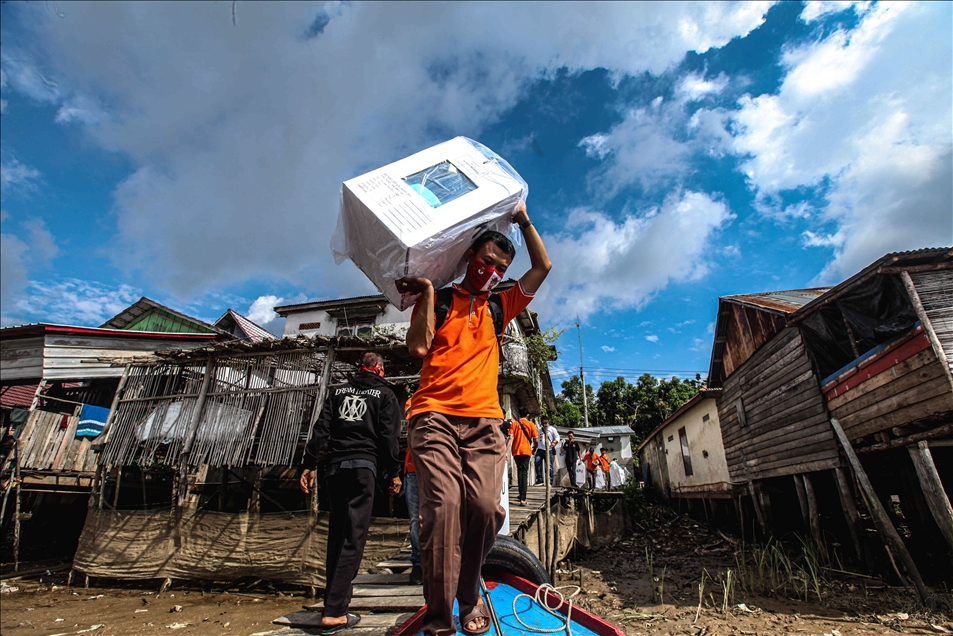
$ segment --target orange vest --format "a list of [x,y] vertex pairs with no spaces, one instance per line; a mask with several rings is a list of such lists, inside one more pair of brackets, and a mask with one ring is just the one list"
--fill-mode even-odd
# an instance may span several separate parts
[[539,435],[535,425],[530,421],[526,419],[521,419],[513,424],[510,428],[510,432],[513,441],[512,452],[513,456],[523,456],[532,454],[532,441]]
[[[502,419],[503,415],[498,396],[499,350],[493,319],[488,303],[489,293],[471,297],[460,285],[454,285],[451,304],[446,319],[434,336],[430,350],[424,358],[420,376],[420,385],[413,395],[410,418],[426,411],[462,417]],[[534,296],[525,293],[520,283],[500,293],[504,312],[504,325],[508,323],[528,305]],[[420,304],[414,310],[415,317]]]

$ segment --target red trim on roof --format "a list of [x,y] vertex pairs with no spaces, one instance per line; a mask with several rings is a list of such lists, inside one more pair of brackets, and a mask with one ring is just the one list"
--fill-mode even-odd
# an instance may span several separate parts
[[851,389],[858,387],[868,380],[890,369],[896,365],[931,347],[930,342],[926,334],[922,331],[922,327],[918,327],[917,332],[907,340],[883,351],[862,362],[857,367],[840,378],[834,385],[828,384],[824,391],[825,400],[829,401]]
[[213,340],[219,337],[219,333],[179,333],[149,332],[129,330],[95,328],[60,325],[39,324],[19,327],[10,327],[0,331],[0,336],[8,337],[13,336],[53,333],[65,333],[154,339],[193,340]]

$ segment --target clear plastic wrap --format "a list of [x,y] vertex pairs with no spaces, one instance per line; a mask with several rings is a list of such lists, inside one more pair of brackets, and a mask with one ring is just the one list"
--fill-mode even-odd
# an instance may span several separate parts
[[478,142],[462,137],[458,137],[401,160],[345,182],[342,188],[341,212],[330,244],[337,264],[349,257],[396,307],[406,310],[415,300],[415,296],[398,293],[394,282],[404,276],[426,277],[439,289],[462,275],[465,270],[465,253],[476,237],[487,229],[510,234],[514,210],[528,197],[528,185],[504,159]]

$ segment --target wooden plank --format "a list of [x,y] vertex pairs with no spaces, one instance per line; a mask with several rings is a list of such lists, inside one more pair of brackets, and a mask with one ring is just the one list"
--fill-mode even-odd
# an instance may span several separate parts
[[875,524],[888,552],[898,554],[908,575],[912,578],[922,601],[926,602],[930,595],[911,556],[898,532],[889,518],[878,496],[851,445],[848,437],[836,418],[832,417],[830,421],[834,432],[864,494],[867,505]]
[[921,441],[915,446],[909,446],[908,450],[915,467],[923,493],[931,513],[935,520],[950,549],[953,550],[953,508],[945,491],[926,441]]
[[[380,585],[376,586],[368,585],[352,585],[352,596],[357,597],[403,596],[421,596],[423,593],[421,585]],[[406,584],[406,576],[404,581]]]
[[[384,629],[394,627],[403,623],[414,615],[411,613],[395,613],[367,614],[362,616],[356,628],[371,628]],[[319,627],[323,616],[316,611],[303,611],[288,614],[272,621],[275,624],[296,627]],[[353,630],[346,630],[349,635]]]
[[[795,431],[777,439],[772,438],[759,443],[757,447],[749,449],[749,445],[744,445],[746,454],[752,458],[763,458],[798,446],[807,447],[826,441],[834,448],[832,432],[821,429],[821,423],[811,423],[804,431]],[[738,445],[726,450],[726,459],[733,461],[739,458],[742,445]]]
[[918,370],[937,359],[931,350],[925,350],[895,365],[890,369],[873,376],[859,385],[826,401],[830,410],[838,409],[866,393],[878,388],[884,384],[889,383],[907,374]]
[[756,410],[755,404],[771,404],[777,401],[784,394],[799,388],[799,385],[807,380],[814,380],[814,384],[818,384],[814,377],[814,370],[811,366],[811,362],[806,356],[798,361],[797,366],[788,367],[784,372],[773,376],[765,376],[764,386],[759,386],[757,392],[753,391],[745,394],[745,401],[752,405],[752,411]]
[[[421,608],[425,603],[424,596],[379,597],[359,597],[353,598],[348,608],[352,611],[359,610],[367,611],[382,610],[392,610],[415,611]],[[318,611],[323,610],[324,604],[322,601],[313,605],[307,607],[307,611]]]
[[[836,457],[795,464],[775,466],[769,470],[760,470],[756,473],[759,479],[765,479],[783,477],[808,472],[814,472],[832,469],[840,465],[839,457],[835,456]],[[739,477],[738,481],[743,481]]]
[[928,417],[953,410],[953,397],[945,390],[938,395],[875,419],[862,422],[849,429],[849,434],[853,440],[870,435],[876,432],[888,430],[897,426],[904,426]]
[[409,560],[405,561],[401,560],[388,560],[377,564],[377,568],[400,569],[410,569],[412,565]]
[[749,421],[761,419],[763,412],[772,410],[776,405],[784,403],[797,395],[810,392],[810,388],[818,385],[808,361],[802,369],[792,369],[792,375],[785,378],[784,382],[779,384],[769,392],[756,397],[745,394],[745,402],[748,406],[747,411]]
[[768,398],[775,392],[783,392],[786,386],[790,384],[793,378],[801,376],[806,372],[813,376],[813,370],[808,357],[802,349],[798,348],[770,368],[766,369],[753,369],[749,375],[753,377],[753,381],[741,383],[746,398],[753,402]]
[[784,417],[789,414],[800,405],[814,400],[818,405],[823,405],[823,401],[815,380],[811,374],[807,374],[796,385],[789,387],[784,394],[779,394],[774,401],[752,404],[745,400],[749,405],[747,412],[748,421],[752,428],[767,425]]
[[760,466],[766,466],[778,461],[793,458],[800,458],[807,461],[812,455],[822,455],[826,453],[836,455],[836,445],[830,444],[824,439],[824,442],[807,445],[801,444],[796,441],[787,446],[784,450],[776,451],[761,457],[748,460],[748,466],[753,469]]
[[867,388],[865,383],[848,392],[853,394],[854,399],[836,407],[828,403],[829,408],[836,417],[849,418],[852,414],[884,402],[888,399],[902,394],[912,389],[916,389],[934,379],[945,375],[939,363],[930,364],[896,377],[889,371],[879,374],[876,378],[887,376],[879,385]]
[[888,442],[875,444],[857,449],[857,454],[863,454],[903,447],[923,441],[929,441],[930,446],[953,446],[953,440],[946,440],[938,439],[953,435],[953,424],[946,424],[929,430],[892,440]]
[[[808,470],[808,466],[816,464],[825,469],[832,468],[839,464],[837,450],[825,450],[812,453],[796,454],[761,464],[750,468],[753,479],[763,479],[773,476],[790,474],[794,472],[814,472]],[[791,471],[777,472],[783,468],[793,468],[798,470]]]
[[742,429],[726,439],[723,438],[725,444],[735,444],[741,439],[753,440],[765,436],[772,436],[775,432],[783,429],[787,430],[791,425],[802,423],[822,415],[826,415],[826,410],[818,395],[816,399],[796,402],[787,405],[784,409],[772,414],[770,419],[760,422],[758,426],[753,425],[746,429]]
[[[901,394],[896,395],[845,416],[845,422],[840,425],[847,431],[858,425],[884,418],[892,413],[938,396],[945,395],[950,404],[949,408],[953,408],[953,394],[945,377],[938,377],[933,380],[917,386]],[[899,425],[907,422],[901,421],[891,426]]]
[[354,585],[390,585],[394,584],[399,585],[407,584],[408,580],[408,574],[398,574],[360,574],[356,576],[353,582]]

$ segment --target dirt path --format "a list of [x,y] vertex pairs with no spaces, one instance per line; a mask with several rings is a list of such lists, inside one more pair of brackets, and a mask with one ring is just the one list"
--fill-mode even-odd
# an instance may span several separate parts
[[[584,590],[573,602],[615,623],[632,635],[684,634],[690,636],[811,634],[818,636],[851,636],[899,633],[922,634],[953,634],[952,600],[949,594],[939,594],[931,610],[924,609],[910,591],[889,587],[879,579],[830,574],[796,600],[788,594],[758,595],[738,578],[739,543],[683,516],[677,517],[667,509],[650,507],[638,530],[605,549],[580,556],[579,563],[563,568],[556,585],[578,584],[581,569]],[[0,632],[5,636],[69,634],[117,635],[230,634],[243,636],[276,628],[270,621],[284,614],[296,611],[309,601],[300,593],[250,590],[246,593],[204,593],[198,589],[172,589],[158,596],[154,588],[67,588],[64,574],[9,582],[19,590],[0,594]],[[707,580],[700,610],[698,585],[704,571]],[[729,569],[734,577],[726,605],[725,590]]]
[[281,597],[272,592],[259,595],[207,594],[193,590],[170,590],[157,597],[156,592],[130,589],[82,588],[66,588],[64,576],[46,580],[15,581],[7,583],[20,589],[16,592],[3,594],[0,602],[0,634],[14,636],[88,633],[94,636],[110,634],[117,635],[226,634],[246,636],[252,633],[275,628],[270,621],[284,614],[299,610],[308,600],[298,595]]
[[[939,595],[932,610],[923,609],[914,593],[901,588],[889,588],[881,579],[825,573],[816,590],[808,583],[807,601],[778,594],[766,597],[746,588],[738,579],[738,541],[683,516],[677,517],[667,509],[650,507],[642,528],[602,550],[579,557],[579,564],[560,574],[556,585],[579,584],[578,570],[582,568],[584,592],[577,597],[578,604],[616,623],[629,634],[684,634],[695,636],[738,634],[778,635],[791,634],[838,636],[900,633],[923,634],[953,633],[953,618],[949,611],[953,600],[948,593]],[[734,576],[728,604],[724,601],[728,569]],[[699,585],[703,571],[706,577],[704,596],[699,610]]]

